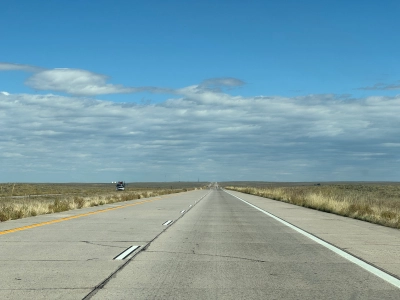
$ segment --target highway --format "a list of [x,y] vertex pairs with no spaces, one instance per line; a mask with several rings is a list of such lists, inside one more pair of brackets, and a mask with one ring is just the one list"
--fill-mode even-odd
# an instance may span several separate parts
[[[287,204],[238,193],[229,193],[216,187],[209,190],[200,190],[97,207],[0,223],[0,299],[400,299],[400,292],[395,275],[392,283],[379,277],[372,271],[368,271],[234,196],[250,201],[265,210],[269,208],[278,212],[276,205],[285,205],[286,212],[294,213],[299,222],[315,223],[328,214],[318,212],[311,220],[307,215],[308,210]],[[377,227],[381,238],[390,237],[393,244],[387,245],[388,249],[398,249],[400,238],[398,231],[382,229]],[[345,236],[352,224],[339,220],[344,227],[331,228]],[[399,263],[394,255],[388,265],[396,265],[389,271],[398,276]],[[379,254],[369,250],[365,252],[370,254],[374,264],[380,263]],[[386,268],[383,260],[381,269]],[[340,238],[337,243],[345,243]],[[392,257],[386,254],[385,259]]]

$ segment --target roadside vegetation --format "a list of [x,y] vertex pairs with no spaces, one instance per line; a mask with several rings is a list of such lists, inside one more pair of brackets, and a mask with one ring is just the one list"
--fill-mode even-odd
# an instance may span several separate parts
[[322,184],[294,186],[292,183],[290,186],[275,186],[271,184],[264,186],[257,185],[253,186],[227,186],[224,188],[236,191],[281,201],[305,207],[336,214],[385,226],[400,229],[400,184],[393,183],[377,184],[368,183],[360,184],[355,183],[351,184],[346,184]]
[[107,204],[151,197],[188,191],[201,188],[205,184],[197,183],[156,183],[128,184],[125,191],[115,191],[115,184],[16,184],[8,183],[6,184],[0,184],[0,222],[27,217],[40,215],[102,205]]

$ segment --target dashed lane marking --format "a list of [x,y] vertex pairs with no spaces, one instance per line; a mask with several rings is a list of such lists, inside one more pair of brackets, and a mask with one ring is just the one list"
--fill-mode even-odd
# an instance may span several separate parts
[[123,260],[133,253],[133,252],[139,248],[141,247],[139,246],[134,245],[132,246],[131,246],[118,255],[114,258],[112,259],[117,260]]

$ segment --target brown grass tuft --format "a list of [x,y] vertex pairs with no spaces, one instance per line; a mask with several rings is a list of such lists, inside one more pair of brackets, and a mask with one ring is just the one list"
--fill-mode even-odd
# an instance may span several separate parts
[[[57,184],[0,184],[0,192],[4,195],[0,197],[0,223],[8,220],[40,215],[77,209],[102,205],[106,204],[146,198],[161,195],[176,193],[194,189],[194,188],[154,188],[128,188],[122,192],[114,191],[115,187],[109,184],[94,184],[88,186],[85,190],[85,185],[79,184]],[[21,196],[11,196],[11,194],[17,194]]]
[[306,186],[297,186],[275,187],[271,186],[265,187],[239,187],[231,186],[225,188],[237,191],[263,197],[281,201],[305,207],[327,212],[358,219],[394,228],[400,228],[400,185],[358,184],[331,184],[333,185],[314,186],[310,185]]

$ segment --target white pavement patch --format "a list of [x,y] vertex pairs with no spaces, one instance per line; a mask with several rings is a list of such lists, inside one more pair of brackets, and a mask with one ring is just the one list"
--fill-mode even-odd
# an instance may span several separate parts
[[132,253],[137,249],[141,247],[139,246],[132,246],[128,248],[120,254],[113,259],[116,260],[122,260],[129,256]]
[[400,280],[393,276],[375,267],[352,255],[334,246],[311,234],[287,222],[264,210],[246,201],[235,195],[228,192],[228,191],[224,190],[225,192],[247,204],[265,214],[287,226],[307,237],[319,244],[325,247],[346,259],[373,274],[393,285],[400,289]]

